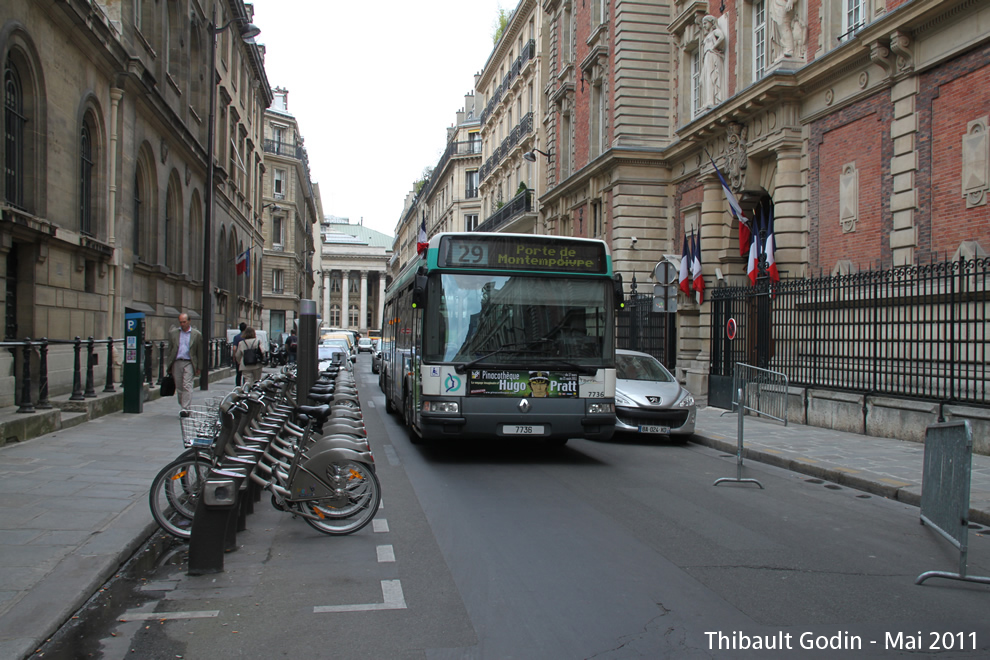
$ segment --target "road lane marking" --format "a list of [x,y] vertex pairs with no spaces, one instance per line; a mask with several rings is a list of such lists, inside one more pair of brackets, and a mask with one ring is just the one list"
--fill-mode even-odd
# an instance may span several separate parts
[[314,606],[314,613],[328,613],[406,609],[407,607],[399,580],[382,580],[381,584],[384,603],[326,606]]
[[395,557],[394,550],[392,545],[379,545],[376,549],[379,563],[384,563],[395,562]]
[[388,462],[390,466],[396,466],[400,465],[400,461],[396,451],[393,445],[389,444],[384,446],[384,450],[386,454]]
[[128,612],[117,619],[121,622],[157,620],[189,619],[208,618],[213,618],[219,616],[219,610],[211,611],[197,611],[175,612]]
[[373,528],[373,532],[378,533],[384,533],[389,531],[389,527],[386,519],[377,519],[377,518],[372,521]]

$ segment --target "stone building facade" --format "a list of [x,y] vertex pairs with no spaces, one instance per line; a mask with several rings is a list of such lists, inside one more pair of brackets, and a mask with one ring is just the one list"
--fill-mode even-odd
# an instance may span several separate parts
[[[481,169],[482,229],[599,237],[610,244],[616,270],[644,286],[659,260],[679,262],[685,236],[700,236],[702,271],[709,290],[719,283],[747,283],[747,260],[740,250],[739,223],[733,220],[713,162],[763,238],[760,209],[772,205],[777,267],[785,279],[854,271],[870,267],[893,268],[962,256],[985,255],[990,238],[990,139],[986,133],[990,91],[990,6],[974,0],[593,0],[520,0],[505,32],[477,80],[484,159]],[[704,400],[711,357],[710,303],[681,295],[676,316],[678,377]],[[531,204],[518,216],[498,214],[522,181],[536,190]],[[396,234],[414,245],[416,217],[408,206]],[[522,155],[535,149],[540,170],[532,179]],[[532,107],[533,127],[518,128]],[[527,90],[531,84],[536,93],[531,107]]]
[[524,159],[523,155],[537,149],[547,152],[541,121],[544,112],[542,86],[545,81],[541,42],[544,38],[542,12],[538,0],[521,0],[487,62],[475,82],[477,97],[475,102],[480,111],[482,162],[479,172],[482,218],[476,230],[522,233],[544,233],[544,227],[540,225],[539,200],[544,188],[547,159],[541,155],[533,160]]
[[264,151],[265,159],[263,214],[264,225],[263,240],[264,261],[256,276],[256,283],[261,290],[264,309],[263,327],[274,337],[291,330],[299,313],[299,300],[313,298],[315,280],[313,260],[316,249],[313,232],[323,214],[319,188],[311,179],[308,156],[297,120],[289,111],[288,90],[276,87],[273,91],[273,103],[265,113]]
[[[125,308],[147,313],[147,336],[162,339],[181,311],[188,311],[196,326],[202,317],[205,209],[210,78],[211,21],[228,28],[218,35],[215,171],[215,210],[211,224],[213,252],[210,299],[214,307],[213,336],[223,336],[223,329],[259,317],[261,300],[235,273],[236,256],[253,237],[260,240],[263,112],[272,99],[263,64],[263,48],[241,40],[238,27],[251,21],[250,6],[239,0],[200,0],[112,2],[6,0],[0,20],[0,60],[3,64],[5,108],[2,153],[5,171],[0,194],[0,265],[4,270],[5,336],[12,338],[122,337]],[[71,366],[55,346],[50,359],[50,385],[53,395],[71,386]]]
[[389,280],[388,265],[392,255],[393,237],[358,224],[351,224],[347,218],[326,216],[320,226],[321,242],[320,266],[318,272],[319,283],[316,293],[323,326],[354,330],[366,336],[368,331],[382,329],[384,292]]

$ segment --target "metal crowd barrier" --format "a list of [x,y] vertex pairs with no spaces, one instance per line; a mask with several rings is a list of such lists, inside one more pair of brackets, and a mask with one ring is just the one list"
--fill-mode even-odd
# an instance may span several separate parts
[[741,363],[735,363],[733,374],[733,393],[732,410],[741,405],[743,409],[754,414],[780,421],[787,426],[787,413],[789,382],[786,374]]

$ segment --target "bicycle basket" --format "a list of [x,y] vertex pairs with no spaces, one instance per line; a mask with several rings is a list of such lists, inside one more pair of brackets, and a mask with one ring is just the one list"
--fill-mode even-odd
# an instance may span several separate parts
[[186,417],[180,418],[184,447],[210,447],[214,442],[219,431],[218,414],[216,409],[202,406],[191,406]]

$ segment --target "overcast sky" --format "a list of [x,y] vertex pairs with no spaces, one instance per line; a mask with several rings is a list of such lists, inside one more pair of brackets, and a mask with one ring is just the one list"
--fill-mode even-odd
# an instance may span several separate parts
[[516,0],[382,0],[375,2],[332,0],[254,0],[254,23],[262,30],[256,41],[266,47],[265,64],[270,86],[288,88],[288,110],[297,120],[309,155],[312,179],[320,185],[324,214],[350,218],[354,225],[363,217],[365,226],[393,236],[407,194],[426,167],[435,166],[446,145],[446,128],[455,122],[455,113],[464,106],[464,95],[473,90],[474,74],[482,70],[493,48],[493,37],[499,6],[512,12]]

